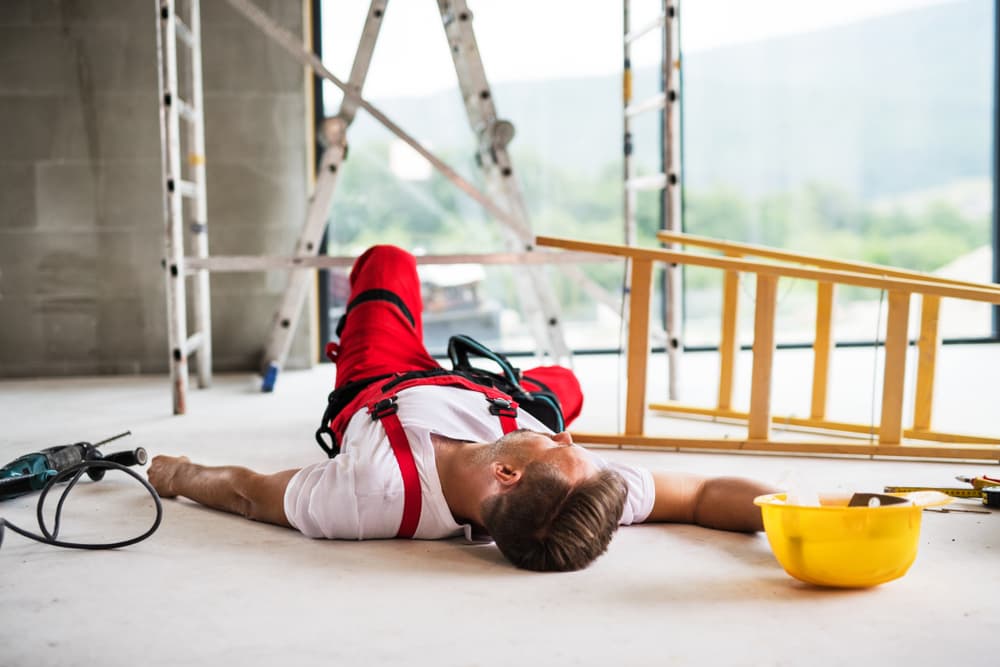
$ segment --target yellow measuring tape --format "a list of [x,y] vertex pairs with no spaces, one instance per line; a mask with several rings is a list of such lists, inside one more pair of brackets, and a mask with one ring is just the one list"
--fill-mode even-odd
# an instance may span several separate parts
[[949,487],[897,486],[885,486],[883,490],[887,493],[906,493],[918,491],[936,491],[953,497],[982,499],[984,495],[982,490],[973,488]]

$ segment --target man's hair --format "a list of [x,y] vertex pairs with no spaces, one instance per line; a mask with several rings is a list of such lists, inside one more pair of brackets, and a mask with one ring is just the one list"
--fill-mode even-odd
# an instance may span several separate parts
[[626,497],[626,489],[622,477],[611,470],[604,470],[574,487],[570,485],[555,466],[537,461],[528,464],[516,486],[508,491],[495,494],[483,501],[482,512],[485,526],[505,557],[520,568],[538,571],[570,571],[584,568],[605,551],[619,523]]

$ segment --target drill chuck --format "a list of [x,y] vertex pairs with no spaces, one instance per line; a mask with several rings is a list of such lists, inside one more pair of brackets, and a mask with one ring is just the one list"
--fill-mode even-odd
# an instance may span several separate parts
[[[147,451],[142,446],[130,451],[126,450],[102,456],[97,450],[93,450],[96,455],[91,460],[101,460],[110,461],[125,466],[145,465],[148,459]],[[103,478],[107,469],[103,467],[94,467],[87,470],[88,476],[94,481],[99,481]]]

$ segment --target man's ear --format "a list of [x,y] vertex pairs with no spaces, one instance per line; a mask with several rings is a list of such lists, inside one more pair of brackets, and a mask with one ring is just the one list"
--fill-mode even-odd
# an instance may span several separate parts
[[492,472],[494,477],[501,486],[506,487],[511,487],[517,484],[522,475],[522,471],[506,463],[495,461],[492,464]]

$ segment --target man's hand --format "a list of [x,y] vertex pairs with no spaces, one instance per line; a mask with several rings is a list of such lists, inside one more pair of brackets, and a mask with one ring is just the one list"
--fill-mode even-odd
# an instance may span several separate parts
[[172,498],[178,495],[177,477],[180,469],[183,465],[190,463],[189,459],[183,456],[177,457],[159,455],[154,457],[147,471],[147,476],[150,483],[162,498]]

